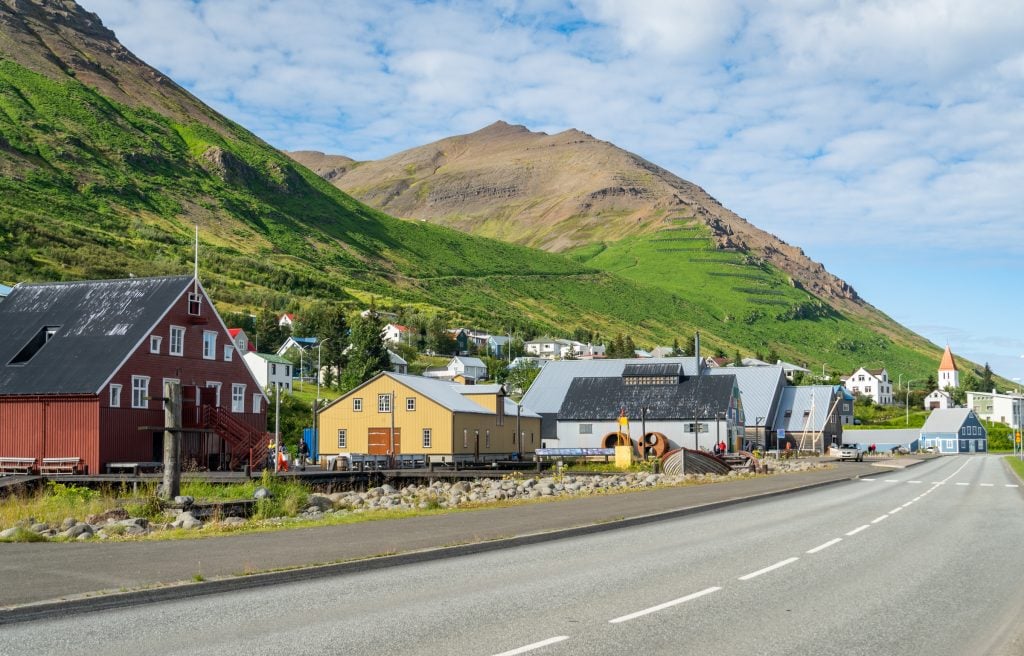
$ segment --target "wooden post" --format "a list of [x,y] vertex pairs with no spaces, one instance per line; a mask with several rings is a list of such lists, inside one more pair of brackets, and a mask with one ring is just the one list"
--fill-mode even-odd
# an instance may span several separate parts
[[182,400],[180,382],[167,381],[164,386],[165,429],[164,438],[163,474],[162,497],[166,500],[171,500],[180,494],[180,447],[182,416]]

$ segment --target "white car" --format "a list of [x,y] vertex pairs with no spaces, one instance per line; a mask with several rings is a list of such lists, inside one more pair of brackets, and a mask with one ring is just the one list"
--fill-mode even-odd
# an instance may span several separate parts
[[863,461],[864,452],[859,448],[857,444],[845,443],[838,446],[833,445],[830,449],[830,455],[837,457],[840,460],[851,460],[859,462]]

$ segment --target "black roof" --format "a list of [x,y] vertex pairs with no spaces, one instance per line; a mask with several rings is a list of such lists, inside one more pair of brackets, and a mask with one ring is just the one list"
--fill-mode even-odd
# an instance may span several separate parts
[[647,377],[651,376],[666,377],[670,376],[683,377],[683,369],[681,363],[643,363],[641,364],[628,364],[624,366],[622,376],[625,377]]
[[[108,379],[125,361],[193,281],[192,276],[175,276],[116,280],[30,284],[18,284],[0,306],[0,394],[97,394]],[[46,335],[48,329],[52,331],[52,338]]]
[[736,381],[733,375],[687,377],[678,384],[648,385],[625,385],[622,378],[574,378],[557,415],[558,420],[612,420],[618,417],[623,408],[630,417],[640,416],[642,407],[648,407],[646,418],[651,420],[706,419],[728,411]]

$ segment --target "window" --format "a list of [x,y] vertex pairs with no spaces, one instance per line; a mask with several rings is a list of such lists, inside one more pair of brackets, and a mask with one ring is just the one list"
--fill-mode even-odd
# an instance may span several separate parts
[[352,402],[352,406],[353,412],[361,412],[363,409],[363,402],[362,398],[353,398]]
[[954,450],[955,446],[955,441],[953,440],[944,440],[944,450],[950,451]]
[[185,328],[178,326],[171,326],[170,331],[169,354],[173,356],[183,356],[183,347],[185,332]]
[[109,391],[109,407],[120,407],[121,403],[121,394],[122,386],[119,384],[111,384]]
[[284,368],[284,374],[286,378],[291,378],[290,365],[285,365]]
[[233,345],[225,345],[223,349],[223,357],[224,361],[228,361],[228,362],[232,361],[233,357],[234,347]]
[[215,359],[215,354],[217,333],[212,331],[203,331],[203,359]]
[[408,397],[406,400],[406,411],[412,412],[416,410],[416,397]]
[[207,381],[206,386],[214,388],[215,400],[215,406],[220,408],[221,404],[221,383],[214,381]]
[[463,448],[468,448],[468,429],[464,429],[463,434]]
[[132,376],[132,408],[148,408],[148,400],[149,377],[141,376]]
[[188,314],[191,316],[201,316],[202,296],[197,293],[189,293],[188,298]]
[[485,431],[485,448],[490,448],[490,433],[489,429]]
[[276,376],[277,371],[276,370],[276,363],[271,363],[270,366],[271,367],[270,372],[272,376]]
[[262,395],[257,393],[252,395],[252,413],[260,413],[261,411]]
[[432,448],[432,430],[429,428],[424,428],[422,434],[422,448],[427,449]]
[[45,344],[49,342],[57,333],[59,326],[43,326],[29,341],[9,362],[10,365],[19,365],[24,364],[31,360]]
[[391,401],[391,394],[379,394],[378,397],[378,413],[390,413],[392,408]]
[[150,353],[159,354],[160,352],[162,337],[154,335],[150,337]]
[[337,443],[338,445],[338,449],[347,449],[347,429],[338,429],[338,439]]
[[244,412],[244,397],[246,385],[234,383],[232,386],[232,412],[240,413]]
[[584,434],[592,434],[593,430],[592,424],[579,424],[579,434],[583,435]]

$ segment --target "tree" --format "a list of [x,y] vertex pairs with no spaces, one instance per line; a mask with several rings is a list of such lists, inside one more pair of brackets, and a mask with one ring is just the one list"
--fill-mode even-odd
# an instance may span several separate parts
[[256,322],[254,340],[258,351],[262,353],[274,353],[280,346],[286,338],[285,333],[279,325],[276,313],[266,306],[261,311]]
[[989,392],[994,390],[993,373],[988,362],[986,361],[979,385],[979,391]]
[[672,356],[679,357],[686,356],[686,350],[681,346],[678,338],[674,338],[672,348]]
[[768,353],[763,360],[768,363],[773,365],[780,361],[781,359],[778,353],[774,347]]
[[504,383],[508,377],[509,371],[505,360],[493,357],[486,356],[481,358],[487,368],[487,375],[488,379],[496,383]]
[[339,390],[343,393],[350,391],[380,372],[390,369],[390,358],[382,337],[383,324],[376,312],[369,312],[366,317],[361,317],[354,322],[350,335],[351,347],[348,354],[348,362],[339,380]]
[[511,393],[516,394],[524,394],[530,387],[540,372],[540,366],[532,360],[522,362],[510,370],[506,381],[510,388]]
[[733,361],[734,366],[742,366],[743,364],[742,357],[740,352],[737,348]]
[[930,373],[925,382],[925,388],[930,391],[937,389],[937,384],[935,376]]
[[312,365],[310,369],[316,369],[318,364],[323,371],[322,383],[329,387],[338,380],[338,375],[343,369],[347,360],[346,351],[349,345],[349,331],[344,307],[339,304],[319,303],[312,306],[304,313],[301,327],[307,336],[315,337],[320,345],[317,349],[308,351],[308,362]]
[[631,336],[626,336],[625,341],[623,347],[623,353],[622,357],[629,358],[635,358],[637,348]]

